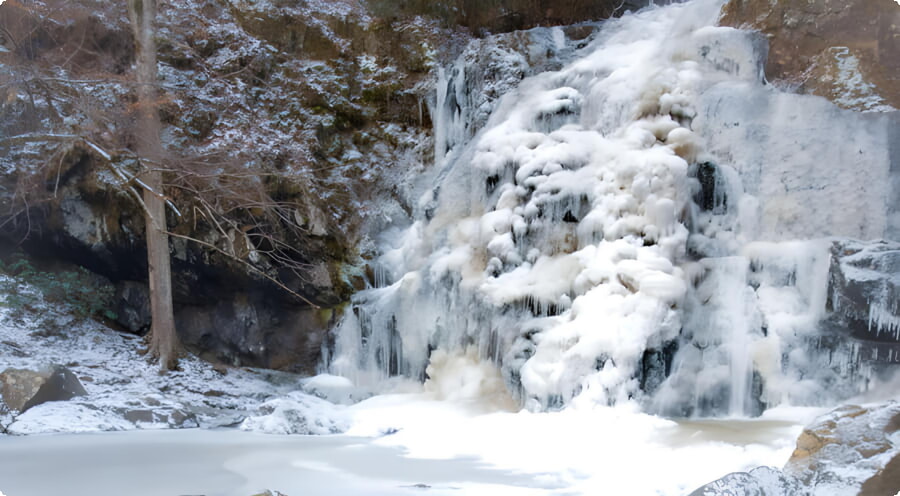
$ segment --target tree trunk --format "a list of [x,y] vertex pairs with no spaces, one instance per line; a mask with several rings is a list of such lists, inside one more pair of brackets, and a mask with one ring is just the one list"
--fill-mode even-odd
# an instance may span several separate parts
[[135,39],[137,53],[136,62],[138,103],[135,136],[138,156],[145,160],[142,179],[148,188],[143,191],[143,200],[147,207],[146,229],[152,321],[149,348],[151,356],[159,359],[161,371],[172,370],[176,367],[179,345],[174,323],[172,298],[171,271],[162,182],[162,175],[158,167],[162,154],[162,147],[160,139],[160,124],[157,102],[157,66],[155,36],[156,0],[128,0],[128,8]]

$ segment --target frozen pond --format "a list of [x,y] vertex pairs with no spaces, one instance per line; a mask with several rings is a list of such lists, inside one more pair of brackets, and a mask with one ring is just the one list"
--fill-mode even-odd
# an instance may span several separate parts
[[290,496],[347,494],[372,495],[422,494],[428,485],[427,494],[455,494],[490,493],[493,486],[500,485],[511,490],[533,484],[530,477],[489,469],[470,459],[438,460],[404,458],[400,449],[375,445],[368,439],[345,436],[276,436],[229,430],[192,430],[134,431],[107,433],[48,435],[0,438],[0,490],[7,496],[165,496],[194,495],[217,496],[249,496],[267,488],[280,491]]
[[[675,422],[621,409],[603,409],[536,414],[516,413],[463,414],[443,401],[421,401],[407,395],[372,399],[357,414],[349,435],[311,436],[269,435],[228,429],[146,430],[105,433],[66,434],[0,437],[0,490],[7,496],[194,496],[250,496],[268,488],[292,496],[303,495],[506,494],[517,495],[598,493],[642,495],[683,495],[702,484],[732,471],[747,470],[758,465],[782,466],[791,452],[801,424],[796,414],[752,420],[708,420]],[[398,426],[396,433],[374,437],[378,432],[393,432],[389,425]]]

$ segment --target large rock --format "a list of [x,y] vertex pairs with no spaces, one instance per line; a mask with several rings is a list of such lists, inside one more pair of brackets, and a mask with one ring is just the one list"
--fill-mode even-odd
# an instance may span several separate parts
[[0,373],[0,393],[5,404],[12,410],[24,412],[36,405],[51,401],[63,401],[88,394],[76,376],[68,369],[62,366],[53,366],[41,371],[9,368]]
[[900,454],[897,454],[878,472],[872,477],[863,483],[859,496],[876,496],[896,494],[900,485]]
[[851,405],[840,407],[821,417],[805,428],[798,438],[796,448],[784,469],[785,473],[798,479],[806,487],[812,487],[821,494],[856,495],[864,482],[883,469],[898,452],[898,447],[893,444],[890,438],[900,427],[900,403],[891,402],[886,404],[866,407]]
[[770,39],[770,53],[765,72],[769,79],[814,94],[826,97],[845,108],[860,110],[884,110],[890,107],[900,108],[900,6],[893,0],[730,0],[723,10],[722,25],[758,29]]

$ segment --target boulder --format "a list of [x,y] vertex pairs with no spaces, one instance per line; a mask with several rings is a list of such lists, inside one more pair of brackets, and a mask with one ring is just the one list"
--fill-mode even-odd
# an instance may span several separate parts
[[320,435],[337,434],[345,431],[348,427],[342,410],[325,400],[298,392],[294,392],[285,397],[271,399],[259,405],[254,413],[243,420],[239,426],[241,430],[271,434],[292,435]]
[[10,409],[23,412],[39,404],[51,401],[63,401],[88,394],[78,379],[68,368],[56,365],[42,371],[9,368],[0,373],[0,394],[3,400]]
[[729,474],[692,492],[689,496],[807,496],[823,494],[838,496],[869,496],[894,494],[900,486],[900,450],[889,439],[900,429],[900,403],[893,401],[888,403],[864,406],[844,405],[818,418],[803,430],[798,438],[796,448],[783,470],[766,467],[759,467],[750,471]]
[[139,427],[145,426],[166,425],[170,428],[194,428],[200,426],[194,413],[178,408],[167,408],[153,409],[140,408],[125,410],[122,414],[123,418]]

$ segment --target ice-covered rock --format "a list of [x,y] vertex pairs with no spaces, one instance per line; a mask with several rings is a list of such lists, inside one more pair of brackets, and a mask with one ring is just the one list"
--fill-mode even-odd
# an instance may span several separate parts
[[838,240],[832,244],[828,307],[832,312],[830,319],[834,326],[855,337],[886,344],[870,358],[888,362],[899,362],[900,342],[900,243],[883,241],[865,242],[850,240]]
[[862,406],[845,405],[817,418],[803,430],[797,440],[796,448],[784,468],[780,470],[769,467],[759,467],[749,472],[729,474],[694,491],[690,496],[800,496],[809,495],[850,496],[859,494],[890,496],[897,491],[898,470],[900,450],[900,403],[892,402]]
[[327,374],[320,374],[309,378],[303,379],[300,384],[301,390],[306,393],[336,404],[348,405],[360,401],[369,397],[371,393],[360,389],[348,379],[344,377]]
[[806,487],[815,487],[818,492],[837,495],[856,495],[862,484],[884,467],[900,450],[900,439],[897,434],[900,429],[900,403],[890,402],[885,404],[866,406],[847,405],[839,408],[821,417],[805,428],[798,439],[796,448],[786,466],[784,472],[798,478]]
[[801,487],[800,482],[778,470],[770,467],[759,467],[748,472],[738,472],[727,475],[692,492],[689,496],[803,496],[809,494],[808,490]]
[[314,434],[323,435],[343,432],[347,427],[346,422],[339,409],[334,404],[316,397],[301,393],[295,392],[283,397],[276,398],[265,402],[258,406],[254,415],[248,417],[238,426],[243,430],[275,434],[298,434],[305,435]]
[[23,413],[31,408],[40,404],[52,401],[66,401],[78,396],[85,396],[87,392],[76,376],[66,367],[58,365],[53,365],[38,371],[23,369],[8,368],[0,374],[0,393],[5,404],[11,409]]

